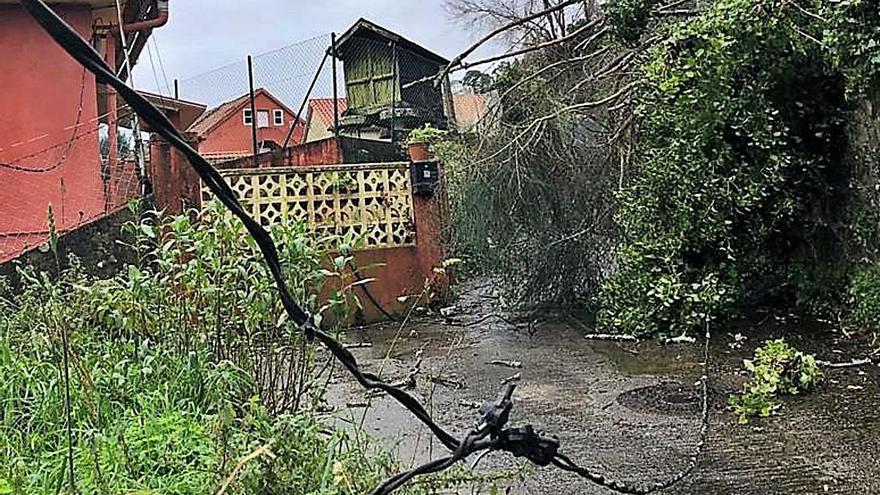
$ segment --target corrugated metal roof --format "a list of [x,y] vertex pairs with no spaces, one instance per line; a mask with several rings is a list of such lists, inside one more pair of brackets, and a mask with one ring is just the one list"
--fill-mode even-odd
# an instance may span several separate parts
[[361,18],[350,28],[342,35],[338,38],[337,47],[337,51],[341,53],[345,52],[348,44],[355,38],[379,38],[393,41],[403,48],[418,55],[446,66],[450,61],[444,57],[439,55],[423,46],[404,37],[367,19]]

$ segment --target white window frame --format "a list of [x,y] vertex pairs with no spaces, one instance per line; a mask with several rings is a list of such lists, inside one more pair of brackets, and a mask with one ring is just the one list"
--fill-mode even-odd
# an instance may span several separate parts
[[284,113],[284,109],[274,109],[273,114],[273,124],[276,126],[284,126],[285,124]]
[[249,108],[245,108],[242,113],[243,123],[246,126],[252,126],[254,121],[253,116],[252,110]]

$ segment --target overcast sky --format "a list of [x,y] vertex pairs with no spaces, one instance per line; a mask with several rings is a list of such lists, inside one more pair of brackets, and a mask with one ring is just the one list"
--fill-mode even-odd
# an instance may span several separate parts
[[[332,32],[342,33],[358,18],[365,17],[407,37],[446,57],[454,57],[481,34],[468,31],[450,18],[441,0],[171,0],[171,19],[168,25],[154,31],[155,45],[149,44],[151,54],[145,51],[135,71],[135,83],[138,88],[153,90],[164,89],[166,79],[190,80],[197,86],[222,86],[229,77],[216,81],[197,76],[232,63],[242,63],[248,54],[257,55]],[[221,90],[223,100],[234,97],[243,82],[236,80],[233,89]],[[204,100],[218,99],[218,95],[205,95],[206,88],[198,87],[196,92]],[[484,49],[483,54],[498,50],[497,46]],[[159,65],[159,56],[164,66],[164,76]],[[183,89],[182,96],[194,96]],[[149,54],[154,56],[152,65]]]

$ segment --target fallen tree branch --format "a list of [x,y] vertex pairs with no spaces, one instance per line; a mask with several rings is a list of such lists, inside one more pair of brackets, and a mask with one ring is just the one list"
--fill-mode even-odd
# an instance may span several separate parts
[[529,22],[570,6],[581,2],[581,0],[566,0],[557,5],[552,7],[516,20],[497,28],[481,38],[453,59],[434,79],[440,81],[445,77],[458,65],[466,58],[486,43],[501,34],[512,29],[523,25]]
[[616,341],[638,342],[641,340],[636,337],[632,335],[616,334],[588,334],[584,336],[588,340]]
[[[567,42],[599,24],[599,21],[594,21],[563,37],[547,41],[517,50],[467,63],[461,62],[450,70],[462,70],[522,55],[536,51],[541,50]],[[604,35],[608,28],[604,27],[593,36],[600,35]],[[445,74],[439,77],[445,77]]]
[[874,364],[874,361],[870,358],[866,358],[862,359],[854,359],[850,362],[846,363],[836,363],[827,361],[823,361],[817,360],[816,363],[823,367],[835,369],[839,369],[859,367]]

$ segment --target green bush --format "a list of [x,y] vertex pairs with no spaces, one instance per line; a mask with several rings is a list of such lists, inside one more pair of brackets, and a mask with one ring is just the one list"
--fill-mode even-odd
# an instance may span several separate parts
[[[312,387],[314,351],[286,321],[252,239],[241,235],[242,226],[213,208],[196,223],[191,216],[160,218],[125,227],[138,235],[134,248],[144,260],[142,267],[132,265],[111,280],[95,280],[86,276],[75,258],[61,274],[50,274],[21,266],[22,293],[11,294],[8,287],[0,287],[0,461],[0,493],[28,495],[68,492],[63,334],[69,335],[71,428],[77,492],[90,494],[157,493],[170,495],[213,494],[244,457],[263,446],[271,452],[248,463],[236,474],[226,493],[254,494],[281,493],[359,494],[368,491],[395,468],[388,456],[374,450],[370,441],[349,442],[343,432],[329,431],[305,406],[321,397],[320,387]],[[350,290],[340,289],[331,304],[322,306],[317,297],[327,281],[341,276],[348,259],[336,257],[324,261],[328,248],[355,241],[335,238],[318,239],[300,223],[275,228],[287,279],[297,299],[315,311],[346,313],[353,301]],[[282,381],[300,384],[281,386],[272,373],[302,373],[301,379]]]
[[741,396],[730,396],[729,403],[741,424],[747,424],[752,416],[768,417],[778,411],[781,406],[776,399],[783,395],[797,395],[812,390],[822,380],[823,375],[813,356],[803,354],[781,340],[767,342],[755,352],[755,360],[744,360],[744,366],[751,376]]
[[849,286],[851,313],[849,318],[852,324],[867,328],[874,329],[880,328],[880,264],[874,264],[859,267],[856,271]]
[[[732,317],[745,305],[769,302],[805,310],[823,309],[842,302],[851,258],[847,258],[847,205],[852,202],[849,165],[844,157],[848,144],[845,118],[854,89],[875,78],[879,66],[871,62],[879,51],[865,36],[877,32],[876,2],[809,2],[799,9],[786,0],[723,0],[713,3],[705,13],[662,31],[666,40],[649,50],[644,66],[638,113],[641,133],[634,182],[622,192],[617,219],[623,234],[617,269],[601,293],[600,324],[618,331],[643,335],[685,331],[711,319]],[[803,7],[822,14],[805,16]]]

